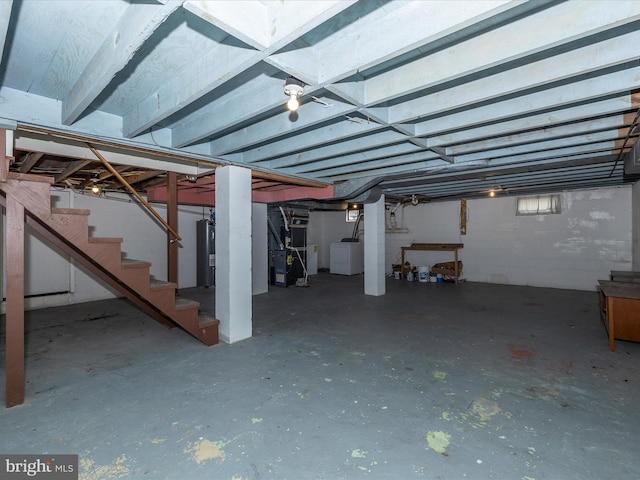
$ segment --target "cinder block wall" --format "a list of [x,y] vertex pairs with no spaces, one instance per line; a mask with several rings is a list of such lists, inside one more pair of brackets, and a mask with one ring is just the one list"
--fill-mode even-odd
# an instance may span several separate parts
[[[464,243],[464,248],[459,252],[464,268],[463,276],[467,281],[589,290],[595,290],[598,278],[608,278],[610,270],[632,270],[632,186],[561,192],[562,212],[554,215],[516,216],[516,196],[467,200],[468,214],[467,235],[460,235],[460,201],[436,202],[405,207],[396,211],[397,227],[405,227],[409,233],[387,233],[385,261],[387,273],[391,273],[391,266],[400,262],[400,247],[414,242],[435,243]],[[310,243],[319,243],[320,252],[326,252],[319,259],[319,265],[329,265],[328,250],[330,242],[339,240],[349,228],[345,223],[344,212],[314,212],[311,216]],[[436,263],[453,260],[453,254],[442,252],[407,252],[407,259],[415,266],[430,266]],[[640,222],[637,218],[640,208],[635,208],[635,229]],[[322,233],[318,232],[317,224],[321,224]],[[636,185],[636,197],[640,198]]]

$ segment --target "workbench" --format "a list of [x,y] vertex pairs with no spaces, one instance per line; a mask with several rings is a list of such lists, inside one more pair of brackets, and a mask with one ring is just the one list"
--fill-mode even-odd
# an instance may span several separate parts
[[636,282],[640,283],[640,272],[630,271],[610,271],[610,278],[612,281],[623,282]]
[[601,319],[607,329],[609,338],[609,346],[611,351],[615,350],[614,340],[616,339],[640,342],[640,284],[603,280],[599,280],[600,312]]
[[413,243],[409,246],[401,247],[401,267],[404,272],[405,258],[405,251],[450,251],[454,252],[455,262],[454,261],[455,269],[455,283],[459,284],[458,257],[458,250],[463,248],[463,244],[453,244],[431,243]]

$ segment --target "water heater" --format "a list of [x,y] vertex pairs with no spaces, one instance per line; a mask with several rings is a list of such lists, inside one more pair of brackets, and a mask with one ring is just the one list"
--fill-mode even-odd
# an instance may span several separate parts
[[215,224],[209,220],[204,219],[197,222],[197,256],[196,260],[197,264],[197,286],[202,286],[207,287],[211,285],[215,285]]

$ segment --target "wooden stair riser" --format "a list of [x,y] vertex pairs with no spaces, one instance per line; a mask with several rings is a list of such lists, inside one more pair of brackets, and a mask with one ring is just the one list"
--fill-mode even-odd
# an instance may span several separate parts
[[217,324],[199,328],[197,332],[190,332],[203,343],[208,346],[211,346],[219,343],[218,324]]
[[88,215],[51,214],[49,220],[42,218],[44,221],[67,239],[76,245],[84,247],[89,243],[89,236]]
[[150,291],[145,293],[145,298],[152,303],[158,308],[162,310],[163,312],[172,313],[175,311],[175,289],[172,291],[164,290]]
[[91,257],[110,271],[116,270],[121,264],[121,247],[120,242],[113,242],[101,243],[95,242],[91,239],[84,251]]
[[181,325],[189,331],[193,331],[199,327],[199,306],[197,303],[196,305],[188,308],[176,309],[173,317],[177,323]]
[[110,271],[116,275],[124,283],[131,288],[139,292],[148,292],[150,279],[149,266],[144,266],[142,265],[134,269],[130,267],[124,268],[120,267]]

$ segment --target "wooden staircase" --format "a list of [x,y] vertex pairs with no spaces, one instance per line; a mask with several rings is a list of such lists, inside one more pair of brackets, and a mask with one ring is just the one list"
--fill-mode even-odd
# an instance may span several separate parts
[[24,207],[24,221],[43,238],[71,257],[101,280],[119,292],[151,317],[170,328],[178,326],[207,345],[218,344],[218,320],[199,314],[199,303],[191,300],[176,297],[176,284],[152,279],[149,274],[150,262],[122,258],[121,249],[122,238],[104,238],[90,237],[88,221],[90,210],[51,208],[50,186],[53,182],[52,178],[12,173],[10,171],[6,182],[0,182],[0,202],[4,207],[9,197]]

